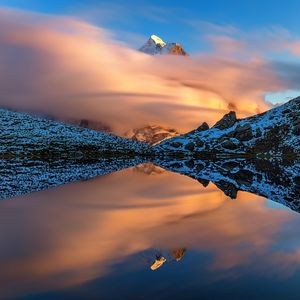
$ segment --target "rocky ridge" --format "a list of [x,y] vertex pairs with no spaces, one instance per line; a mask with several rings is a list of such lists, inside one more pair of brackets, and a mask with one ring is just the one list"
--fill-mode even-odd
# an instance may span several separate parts
[[264,113],[243,119],[237,119],[234,111],[227,114],[210,129],[206,123],[204,123],[196,129],[190,132],[164,141],[154,147],[155,153],[160,156],[180,156],[219,155],[255,155],[278,156],[299,156],[300,150],[300,96],[278,107],[276,107]]

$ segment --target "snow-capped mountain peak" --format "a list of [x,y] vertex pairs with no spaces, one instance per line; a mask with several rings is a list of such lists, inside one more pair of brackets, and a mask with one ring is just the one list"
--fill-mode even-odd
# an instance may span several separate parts
[[151,35],[147,42],[138,50],[140,51],[150,55],[167,54],[180,55],[184,56],[188,55],[185,51],[180,44],[172,42],[165,42],[159,37],[155,35]]

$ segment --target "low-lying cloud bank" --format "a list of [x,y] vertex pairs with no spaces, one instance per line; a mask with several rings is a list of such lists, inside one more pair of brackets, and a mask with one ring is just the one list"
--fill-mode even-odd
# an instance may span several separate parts
[[288,86],[286,81],[280,80],[273,68],[268,62],[261,58],[242,60],[236,60],[227,56],[221,57],[220,53],[211,55],[204,54],[191,57],[160,56],[152,57],[131,49],[124,44],[115,41],[109,31],[77,20],[65,17],[57,17],[7,10],[0,10],[0,106],[20,110],[33,111],[65,119],[88,119],[109,124],[115,132],[120,134],[131,128],[151,124],[157,124],[175,127],[182,131],[190,130],[203,121],[213,123],[229,110],[235,109],[240,117],[263,111],[271,107],[263,99],[264,92],[279,91]]

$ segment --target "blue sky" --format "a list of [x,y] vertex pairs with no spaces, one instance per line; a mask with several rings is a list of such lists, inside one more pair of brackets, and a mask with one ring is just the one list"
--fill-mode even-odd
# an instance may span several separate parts
[[[299,31],[299,21],[300,1],[294,0],[285,1],[279,0],[274,1],[266,0],[252,0],[244,1],[236,0],[184,1],[180,0],[164,1],[153,0],[149,1],[140,1],[134,0],[126,1],[116,0],[118,1],[72,0],[61,0],[57,1],[49,0],[0,0],[0,6],[15,8],[52,14],[58,14],[75,16],[81,18],[98,25],[104,26],[113,30],[122,32],[124,31],[145,36],[155,33],[167,40],[172,40],[179,41],[191,52],[200,50],[203,45],[200,40],[195,40],[194,32],[196,27],[191,25],[198,22],[207,22],[223,27],[232,26],[248,32],[263,28],[267,28],[275,26],[282,27],[297,35]],[[198,26],[199,30],[203,30],[203,27]]]

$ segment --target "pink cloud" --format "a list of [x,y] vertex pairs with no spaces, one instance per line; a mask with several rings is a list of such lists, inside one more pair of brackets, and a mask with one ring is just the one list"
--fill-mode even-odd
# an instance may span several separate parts
[[246,46],[244,42],[237,39],[235,39],[229,36],[223,35],[208,35],[208,40],[212,43],[214,47],[217,51],[218,52],[223,55],[232,55],[245,52],[246,48]]
[[[109,125],[120,135],[130,128],[152,123],[175,127],[183,131],[190,130],[204,120],[212,124],[231,108],[236,109],[240,117],[263,111],[270,107],[263,99],[264,92],[281,90],[285,84],[279,80],[266,61],[262,59],[236,60],[230,57],[222,58],[218,55],[197,55],[187,58],[168,56],[152,57],[131,49],[112,38],[113,32],[80,21],[64,17],[57,17],[6,10],[0,10],[0,81],[1,106],[21,110],[30,110],[66,119],[74,118],[100,121]],[[230,38],[217,41],[228,53],[241,45]]]

